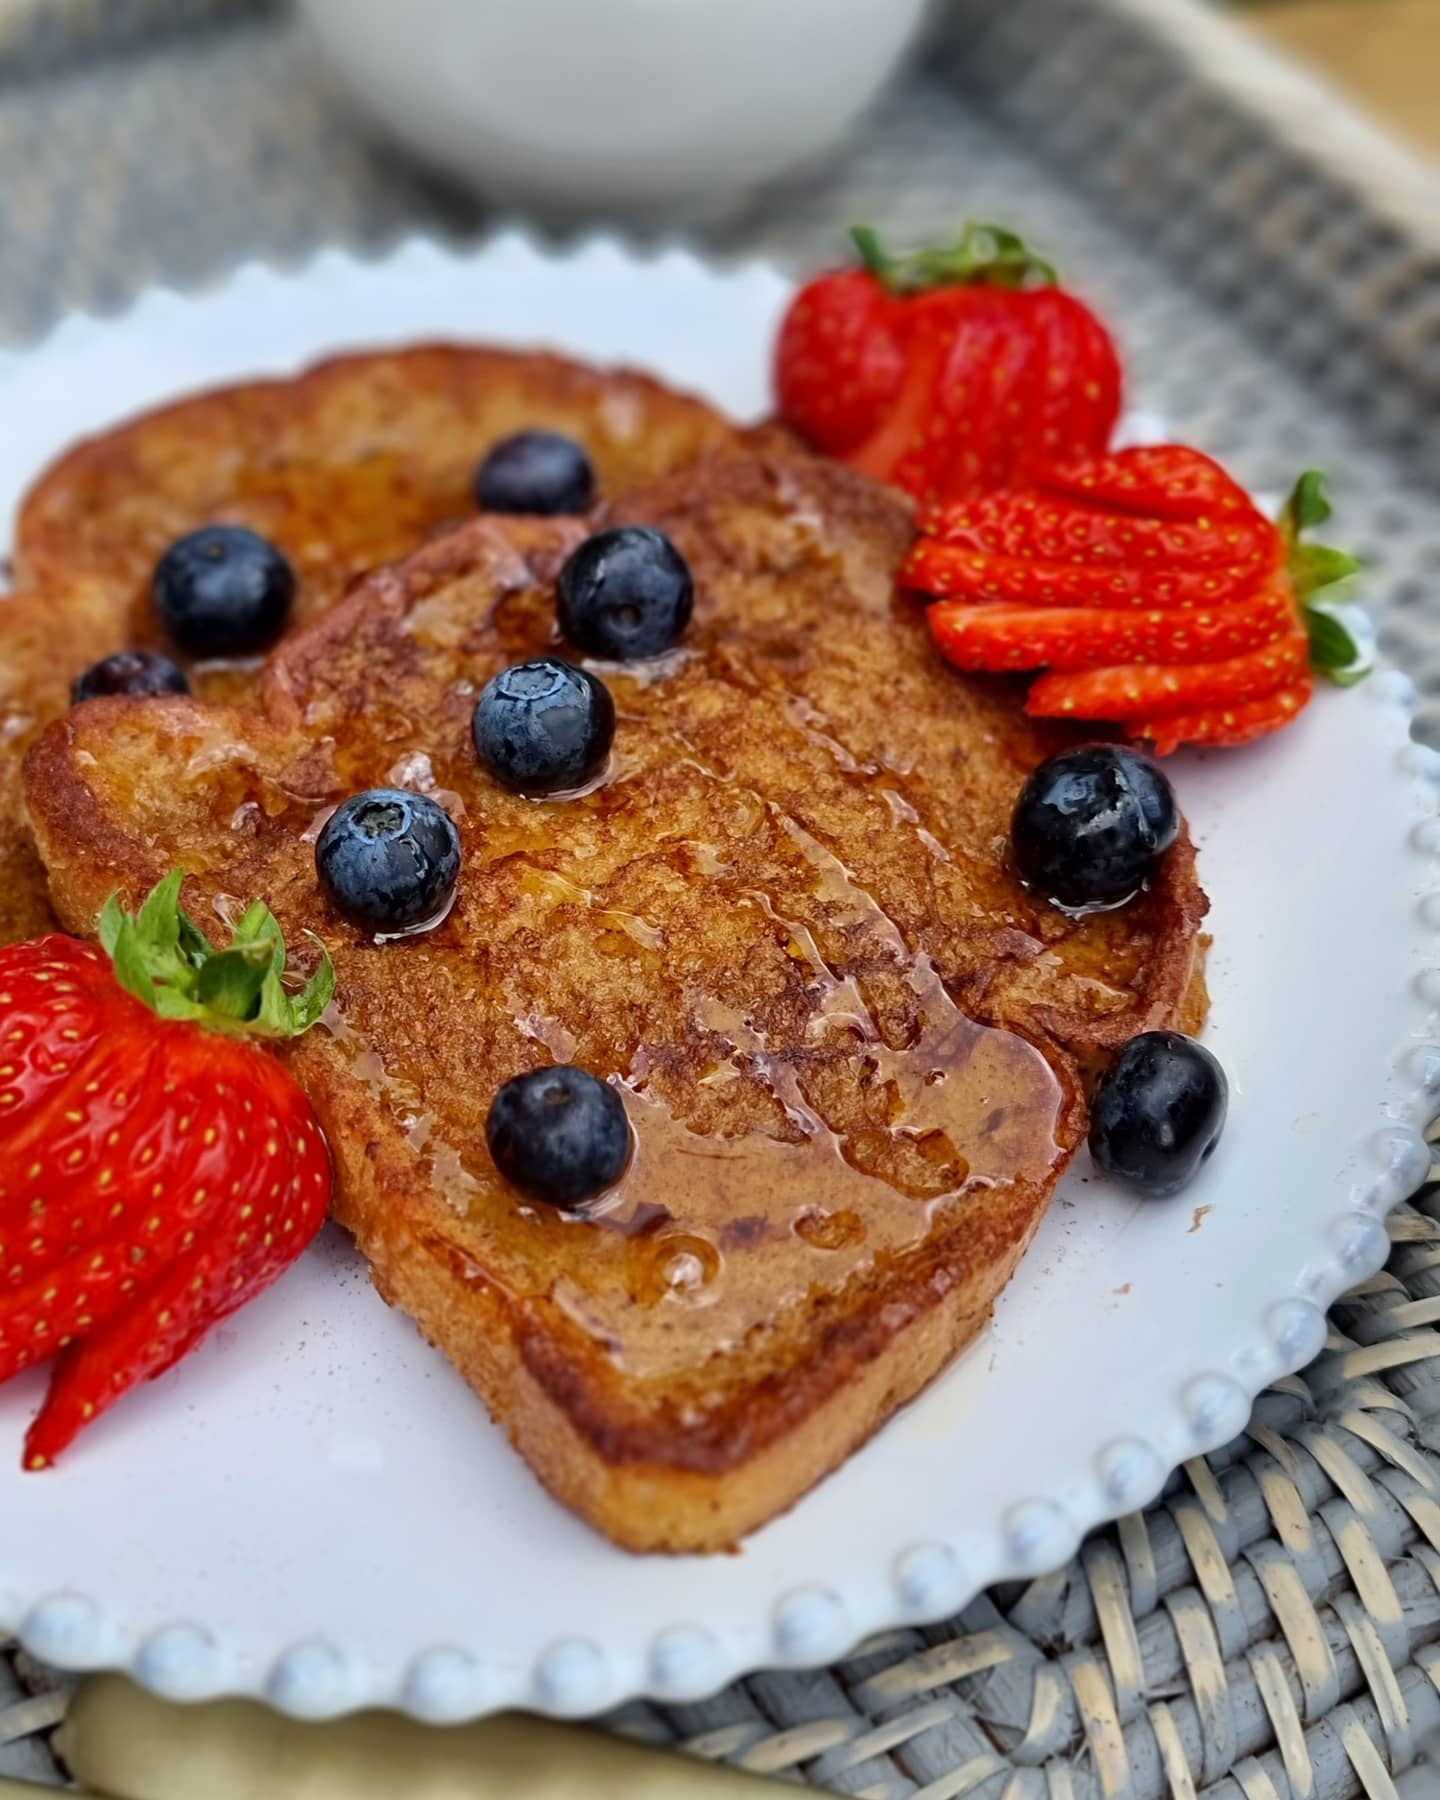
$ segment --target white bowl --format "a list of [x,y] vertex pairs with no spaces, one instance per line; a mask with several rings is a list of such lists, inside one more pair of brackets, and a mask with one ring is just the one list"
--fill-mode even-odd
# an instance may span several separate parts
[[315,41],[334,72],[374,119],[423,158],[500,202],[551,215],[708,213],[741,200],[758,182],[807,161],[835,144],[893,72],[920,23],[928,0],[402,0],[299,0]]

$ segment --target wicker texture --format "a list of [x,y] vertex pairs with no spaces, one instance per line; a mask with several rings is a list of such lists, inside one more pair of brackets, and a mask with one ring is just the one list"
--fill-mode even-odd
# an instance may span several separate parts
[[874,1800],[951,1800],[980,1789],[1015,1800],[1181,1799],[1262,1800],[1365,1793],[1381,1800],[1440,1722],[1440,1473],[1428,1451],[1440,1419],[1440,1194],[1431,1188],[1391,1218],[1392,1265],[1337,1306],[1326,1351],[1308,1370],[1262,1395],[1246,1435],[1225,1450],[1186,1465],[1154,1507],[1093,1535],[1074,1564],[1023,1588],[993,1591],[947,1625],[875,1639],[842,1666],[807,1677],[757,1676],[701,1707],[626,1709],[617,1726],[768,1773],[795,1771],[817,1785]]
[[[626,1708],[614,1728],[848,1794],[926,1800],[1090,1800],[1097,1795],[1219,1800],[1386,1800],[1440,1722],[1440,1189],[1394,1214],[1389,1269],[1338,1305],[1322,1359],[1263,1395],[1244,1438],[1179,1473],[1154,1508],[1095,1535],[1070,1567],[1026,1587],[991,1593],[946,1624],[888,1635],[827,1672],[758,1674],[701,1706]],[[1172,14],[1136,0],[957,0],[937,36],[929,65],[886,101],[855,149],[822,172],[774,187],[712,240],[717,248],[805,264],[834,252],[844,223],[866,217],[919,239],[969,214],[1010,219],[1057,258],[1118,326],[1137,396],[1261,492],[1279,492],[1304,464],[1330,467],[1340,503],[1336,532],[1372,564],[1367,590],[1388,653],[1422,683],[1421,734],[1440,744],[1440,616],[1424,602],[1440,581],[1440,446],[1431,423],[1440,394],[1440,248],[1416,213],[1416,186],[1382,153],[1341,163],[1306,137],[1304,93],[1277,76],[1276,104],[1248,52],[1225,59],[1185,3]],[[0,240],[13,247],[0,295],[0,337],[27,337],[69,306],[109,309],[155,278],[193,284],[247,253],[287,258],[326,238],[380,244],[407,226],[471,233],[477,212],[369,144],[304,57],[290,27],[242,0],[134,0],[120,8],[50,0],[51,24],[26,0],[0,24]],[[0,1661],[0,1770],[35,1774],[44,1764],[37,1738],[64,1696],[22,1702]]]

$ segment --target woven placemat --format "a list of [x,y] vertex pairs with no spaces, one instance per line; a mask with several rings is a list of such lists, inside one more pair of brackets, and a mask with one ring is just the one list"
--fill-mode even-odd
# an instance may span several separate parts
[[[1394,1214],[1389,1268],[1337,1306],[1322,1359],[1263,1395],[1245,1437],[1179,1472],[1156,1507],[1095,1535],[1068,1568],[1025,1587],[992,1592],[943,1625],[888,1635],[831,1671],[755,1675],[701,1706],[626,1708],[613,1727],[874,1800],[1203,1795],[1231,1800],[1388,1800],[1440,1716],[1440,1188]],[[1308,90],[1185,0],[956,0],[920,68],[880,108],[852,149],[819,174],[774,186],[708,241],[802,266],[836,253],[845,223],[867,217],[918,239],[970,214],[1004,217],[1048,249],[1118,327],[1137,397],[1263,492],[1312,463],[1333,470],[1339,533],[1371,564],[1366,586],[1386,651],[1421,683],[1420,734],[1440,745],[1440,616],[1424,602],[1440,583],[1440,237],[1427,229],[1425,174],[1331,108],[1328,134],[1306,128]],[[1,338],[25,340],[68,308],[115,309],[148,282],[201,283],[246,254],[288,260],[327,240],[379,246],[411,227],[468,237],[486,227],[479,209],[370,142],[308,59],[290,23],[245,0],[14,0],[0,14]],[[49,1678],[20,1659],[0,1675],[0,1769],[36,1773],[46,1766],[38,1734],[64,1698],[6,1702],[16,1675],[43,1690]]]

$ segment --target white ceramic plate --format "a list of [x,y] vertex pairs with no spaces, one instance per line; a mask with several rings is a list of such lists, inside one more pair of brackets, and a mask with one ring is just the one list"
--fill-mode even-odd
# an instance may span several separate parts
[[[1150,1500],[1174,1465],[1240,1431],[1255,1392],[1320,1349],[1327,1303],[1385,1259],[1383,1215],[1426,1171],[1420,1127],[1440,1086],[1434,755],[1408,743],[1409,683],[1388,672],[1345,694],[1326,694],[1283,736],[1246,751],[1173,764],[1213,900],[1212,1043],[1233,1081],[1230,1128],[1202,1179],[1175,1203],[1140,1205],[1078,1168],[1067,1182],[992,1327],[957,1366],[816,1492],[730,1557],[638,1559],[616,1550],[548,1499],[449,1367],[377,1299],[347,1242],[330,1235],[268,1296],[88,1435],[55,1476],[21,1476],[16,1461],[40,1378],[0,1391],[0,1618],[38,1654],[68,1666],[122,1665],[165,1694],[254,1693],[308,1716],[376,1703],[448,1720],[515,1703],[557,1713],[591,1713],[641,1691],[692,1698],[753,1667],[827,1662],[876,1629],[946,1616],[986,1583],[1060,1565],[1094,1524]],[[448,334],[555,346],[646,365],[749,416],[766,407],[768,348],[787,287],[770,269],[713,270],[678,252],[641,262],[602,242],[556,261],[512,237],[463,258],[420,244],[368,266],[331,253],[292,275],[247,268],[208,296],[153,294],[117,322],[70,321],[35,351],[0,358],[0,502],[8,507],[45,458],[82,432],[199,383],[290,368],[336,347]]]

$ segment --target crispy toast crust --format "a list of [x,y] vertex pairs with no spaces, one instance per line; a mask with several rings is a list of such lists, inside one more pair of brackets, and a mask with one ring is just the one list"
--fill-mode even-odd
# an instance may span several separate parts
[[[649,481],[722,444],[739,445],[747,436],[705,403],[631,370],[600,370],[551,354],[438,344],[330,358],[293,378],[236,385],[190,395],[77,444],[44,471],[21,504],[13,554],[15,591],[0,607],[0,944],[51,928],[41,871],[20,819],[19,759],[38,726],[66,709],[71,681],[90,663],[121,648],[165,645],[150,604],[149,581],[157,558],[178,535],[216,520],[245,524],[272,538],[288,555],[299,577],[294,623],[302,627],[331,605],[370,567],[406,553],[439,528],[474,515],[470,476],[487,446],[515,430],[538,425],[570,433],[587,447],[604,495]],[[252,683],[253,669],[209,666],[191,674],[206,699],[244,699]]]
[[538,425],[568,433],[585,445],[604,495],[654,480],[710,449],[742,441],[745,434],[706,403],[631,369],[598,369],[555,354],[480,346],[432,344],[332,357],[293,377],[221,387],[184,397],[76,444],[39,476],[20,506],[13,556],[16,588],[67,588],[81,579],[103,584],[125,612],[121,625],[125,644],[155,641],[147,585],[157,557],[175,537],[203,522],[243,523],[273,538],[293,561],[299,580],[295,625],[305,624],[372,566],[410,550],[435,528],[474,516],[470,479],[486,448],[514,431]]
[[[670,530],[696,569],[697,615],[682,653],[646,670],[608,671],[621,716],[612,780],[585,798],[540,806],[502,793],[476,769],[467,730],[475,688],[496,668],[553,641],[553,574],[584,529],[573,522],[476,521],[380,573],[270,661],[257,715],[173,700],[93,702],[48,729],[29,758],[30,809],[64,919],[84,931],[112,886],[133,893],[182,860],[199,910],[263,892],[289,929],[320,929],[338,965],[337,1015],[289,1052],[332,1138],[341,1218],[357,1235],[381,1287],[459,1367],[554,1493],[632,1549],[718,1549],[785,1507],[852,1451],[981,1328],[1084,1130],[1082,1063],[1123,1034],[1174,1018],[1191,977],[1202,899],[1185,839],[1156,889],[1120,913],[1072,921],[1035,904],[1005,864],[1004,827],[1022,780],[1063,734],[1025,722],[1009,691],[949,672],[892,577],[911,535],[904,505],[860,478],[806,458],[719,458],[618,508]],[[310,840],[325,808],[355,788],[401,777],[440,792],[459,814],[466,856],[456,908],[433,932],[404,944],[375,945],[332,916],[316,889]],[[622,1080],[637,1158],[613,1201],[579,1225],[539,1215],[499,1182],[483,1150],[483,1113],[502,1079],[550,1059],[572,1059]]]

